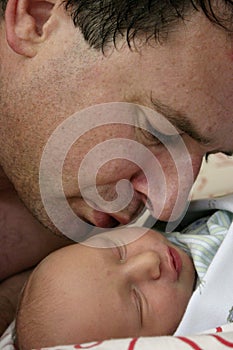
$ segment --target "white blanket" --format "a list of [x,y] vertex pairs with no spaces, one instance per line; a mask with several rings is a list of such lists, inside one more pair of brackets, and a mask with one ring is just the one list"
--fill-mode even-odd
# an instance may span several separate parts
[[184,335],[202,332],[207,329],[213,328],[228,322],[233,322],[233,224],[232,224],[224,240],[211,263],[202,283],[192,295],[184,316],[175,334],[176,335]]

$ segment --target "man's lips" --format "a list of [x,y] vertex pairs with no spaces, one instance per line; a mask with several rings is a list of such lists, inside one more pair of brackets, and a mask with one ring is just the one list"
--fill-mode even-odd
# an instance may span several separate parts
[[182,261],[180,255],[176,249],[172,247],[169,247],[168,252],[169,250],[169,257],[168,261],[169,263],[169,267],[172,272],[173,276],[175,280],[179,279],[180,274],[182,270]]
[[85,201],[81,198],[76,198],[74,197],[69,199],[69,203],[74,212],[79,218],[88,223],[94,226],[102,228],[112,228],[121,225],[126,225],[137,219],[138,215],[142,212],[144,208],[144,204],[137,200],[131,202],[128,207],[121,211],[117,212],[110,213],[106,213],[104,209],[102,209],[97,205],[90,200],[89,199]]
[[121,223],[120,222],[110,215],[101,211],[95,210],[93,210],[92,224],[95,226],[103,228],[112,228],[117,226]]
[[93,225],[104,228],[110,228],[115,227],[119,225],[126,225],[128,224],[137,217],[141,210],[140,211],[141,207],[132,215],[131,213],[131,215],[127,213],[122,212],[116,213],[106,213],[102,211],[97,210],[93,210],[93,214],[92,221]]

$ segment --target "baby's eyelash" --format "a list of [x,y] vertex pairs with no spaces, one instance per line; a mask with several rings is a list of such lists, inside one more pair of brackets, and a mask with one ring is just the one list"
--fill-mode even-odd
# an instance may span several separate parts
[[126,245],[120,245],[122,246],[117,246],[118,252],[119,252],[120,260],[121,262],[125,261],[127,254],[127,249]]
[[134,295],[135,299],[138,312],[139,313],[141,326],[143,326],[143,312],[142,299],[140,293],[138,291],[136,286],[133,286],[132,288]]
[[127,254],[127,247],[124,243],[123,245],[120,241],[114,241],[113,243],[113,241],[110,243],[114,244],[114,247],[112,248],[116,256],[117,254],[118,258],[119,256],[120,262],[124,262],[126,260]]

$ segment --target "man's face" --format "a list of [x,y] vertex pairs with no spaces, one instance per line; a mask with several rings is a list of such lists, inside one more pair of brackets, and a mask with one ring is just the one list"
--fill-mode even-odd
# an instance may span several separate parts
[[[119,49],[107,49],[105,55],[87,47],[79,31],[73,27],[71,19],[59,7],[60,24],[40,47],[33,58],[27,58],[16,55],[4,44],[3,35],[1,39],[3,48],[1,105],[2,116],[1,129],[1,164],[24,201],[44,224],[51,226],[41,203],[39,188],[39,166],[44,147],[49,137],[60,124],[74,113],[96,104],[111,102],[126,102],[139,104],[156,110],[172,122],[185,143],[190,154],[194,177],[197,175],[203,155],[207,152],[226,151],[233,151],[232,133],[233,129],[232,115],[233,95],[233,80],[232,43],[225,33],[211,24],[199,14],[192,17],[190,21],[178,28],[162,46],[151,42],[145,45],[138,51],[131,51],[123,42],[119,42]],[[132,182],[134,193],[132,203],[115,215],[105,216],[92,208],[83,200],[77,180],[77,172],[82,161],[90,150],[98,144],[110,139],[119,138],[133,140],[141,143],[150,150],[157,159],[163,171],[166,187],[166,197],[164,205],[158,216],[163,220],[169,219],[177,197],[178,178],[175,164],[172,160],[166,147],[145,138],[145,134],[136,133],[135,128],[124,125],[105,125],[86,133],[70,150],[64,163],[63,180],[64,191],[72,208],[81,218],[97,226],[110,227],[119,223],[126,223],[136,216],[146,201],[148,193],[147,182],[140,168],[127,159],[115,159],[100,168],[96,178],[96,183],[87,185],[96,186],[99,193],[106,201],[116,197],[116,184],[123,178]],[[192,184],[192,179],[187,175],[188,165],[181,162],[182,166],[179,170],[179,175],[182,185],[180,210],[176,216],[181,212]],[[157,216],[156,206],[164,200],[164,192],[159,190],[161,185],[158,179],[149,198],[151,211]],[[151,125],[156,129],[156,123]]]
[[[30,344],[32,348],[60,344],[78,343],[115,338],[143,336],[168,335],[174,333],[184,313],[193,290],[195,278],[195,271],[191,259],[181,250],[173,245],[160,234],[154,231],[150,231],[138,240],[125,246],[117,246],[118,240],[113,244],[116,237],[112,238],[112,233],[108,234],[109,243],[105,235],[102,243],[104,247],[112,244],[113,248],[93,248],[76,244],[60,250],[45,259],[32,276],[25,291],[21,308],[18,328],[25,329],[24,322],[30,321],[30,317],[36,318],[39,326],[38,331],[43,333],[43,338],[40,333],[35,335],[34,343]],[[127,232],[120,230],[118,236],[124,243],[124,237],[131,233],[132,229]],[[44,334],[43,327],[47,330]],[[57,335],[55,340],[53,334]],[[41,329],[40,324],[44,324]]]

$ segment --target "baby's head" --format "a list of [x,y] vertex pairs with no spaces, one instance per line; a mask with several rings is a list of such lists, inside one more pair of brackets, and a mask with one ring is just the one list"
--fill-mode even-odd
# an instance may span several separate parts
[[[159,233],[151,230],[139,239],[125,246],[109,248],[96,248],[81,244],[75,244],[59,250],[48,256],[33,272],[24,290],[19,307],[16,323],[16,333],[18,345],[20,350],[67,344],[75,344],[104,339],[129,337],[173,334],[177,327],[183,315],[193,290],[195,275],[193,264],[188,255],[172,244]],[[130,232],[141,229],[121,229],[122,240]]]

